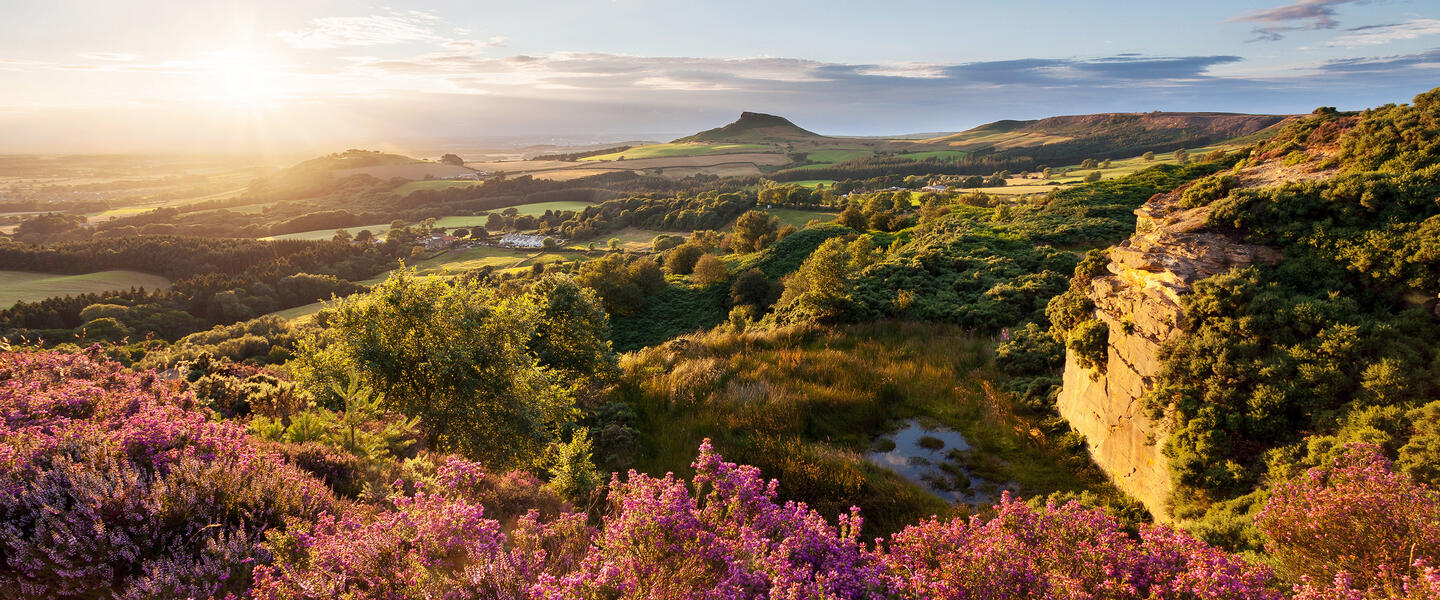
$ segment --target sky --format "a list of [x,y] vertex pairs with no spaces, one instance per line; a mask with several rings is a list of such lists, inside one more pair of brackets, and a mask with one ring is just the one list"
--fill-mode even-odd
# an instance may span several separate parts
[[459,0],[426,2],[151,0],[6,0],[0,4],[0,152],[280,151],[461,145],[502,138],[564,141],[662,139],[724,124],[746,110],[782,115],[811,130],[832,135],[876,135],[963,130],[989,121],[1099,112],[1212,111],[1289,114],[1326,106],[1354,109],[1408,100],[1440,83],[1440,3],[1433,0],[1278,0],[1185,2],[741,0]]

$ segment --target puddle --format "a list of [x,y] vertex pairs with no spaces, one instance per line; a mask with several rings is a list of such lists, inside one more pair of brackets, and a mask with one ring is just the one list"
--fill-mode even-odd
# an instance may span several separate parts
[[972,475],[962,464],[957,455],[971,448],[962,433],[934,424],[926,424],[917,419],[904,422],[900,430],[881,436],[873,450],[865,455],[868,460],[897,473],[926,490],[952,503],[979,504],[990,502],[999,497],[1000,491],[1010,486],[996,484]]

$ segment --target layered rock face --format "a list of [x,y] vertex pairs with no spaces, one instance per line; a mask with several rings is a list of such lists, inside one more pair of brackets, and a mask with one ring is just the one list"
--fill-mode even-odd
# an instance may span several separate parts
[[1168,436],[1167,424],[1149,419],[1141,399],[1152,389],[1160,368],[1160,346],[1180,334],[1184,316],[1180,301],[1199,280],[1260,261],[1272,262],[1281,258],[1276,250],[1239,241],[1223,233],[1204,229],[1210,207],[1181,208],[1179,191],[1157,195],[1139,209],[1136,235],[1110,250],[1109,274],[1093,279],[1088,296],[1096,306],[1096,316],[1109,326],[1107,363],[1100,371],[1081,367],[1072,353],[1067,353],[1062,389],[1057,409],[1087,440],[1092,456],[1120,488],[1140,500],[1160,521],[1169,521],[1170,475],[1162,450]]

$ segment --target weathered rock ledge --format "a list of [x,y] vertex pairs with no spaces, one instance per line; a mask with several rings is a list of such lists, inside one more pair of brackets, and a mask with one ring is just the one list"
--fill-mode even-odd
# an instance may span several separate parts
[[1085,435],[1093,458],[1123,490],[1142,501],[1159,521],[1170,521],[1169,498],[1172,487],[1166,459],[1162,453],[1168,433],[1168,424],[1149,419],[1141,400],[1153,387],[1160,368],[1159,352],[1162,345],[1180,334],[1184,318],[1181,301],[1198,280],[1258,262],[1274,262],[1281,257],[1275,249],[1244,243],[1227,234],[1205,229],[1210,207],[1182,208],[1179,190],[1154,196],[1137,211],[1137,233],[1110,251],[1109,274],[1093,279],[1088,296],[1096,306],[1095,316],[1109,325],[1107,365],[1099,372],[1081,367],[1069,352],[1057,408],[1076,430]]

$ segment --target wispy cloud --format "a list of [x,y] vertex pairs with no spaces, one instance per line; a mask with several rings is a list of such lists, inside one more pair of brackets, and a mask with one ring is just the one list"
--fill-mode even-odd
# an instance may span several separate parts
[[1335,6],[1351,3],[1362,3],[1366,0],[1297,0],[1290,4],[1272,8],[1251,11],[1230,19],[1229,22],[1250,23],[1263,24],[1253,30],[1257,37],[1250,41],[1277,41],[1283,39],[1285,33],[1293,31],[1334,29],[1339,26]]
[[556,53],[544,56],[482,57],[459,48],[402,59],[351,58],[356,70],[384,75],[449,79],[457,88],[470,90],[544,84],[563,89],[620,90],[639,88],[697,91],[734,90],[761,93],[815,89],[846,90],[877,89],[903,82],[939,89],[972,86],[1082,85],[1095,87],[1192,81],[1206,78],[1209,67],[1241,61],[1234,56],[1166,57],[1117,56],[1086,59],[1038,59],[944,64],[922,63],[870,64],[831,63],[800,59],[763,57],[745,58],[652,57],[599,53]]
[[142,55],[130,53],[102,52],[81,52],[76,55],[84,59],[114,62],[128,62],[138,60]]
[[1348,34],[1339,36],[1324,45],[1331,47],[1353,48],[1365,46],[1384,45],[1398,40],[1413,39],[1426,36],[1440,34],[1440,19],[1416,19],[1403,23],[1367,26],[1350,29]]
[[308,27],[295,31],[282,31],[277,35],[292,47],[300,49],[328,49],[359,46],[370,46],[422,41],[436,41],[442,39],[433,31],[432,24],[439,19],[434,14],[418,11],[358,17],[325,17],[312,20]]
[[509,42],[508,38],[501,36],[495,36],[483,41],[465,39],[448,41],[441,45],[447,49],[458,52],[472,52],[481,48],[496,47],[503,47]]

